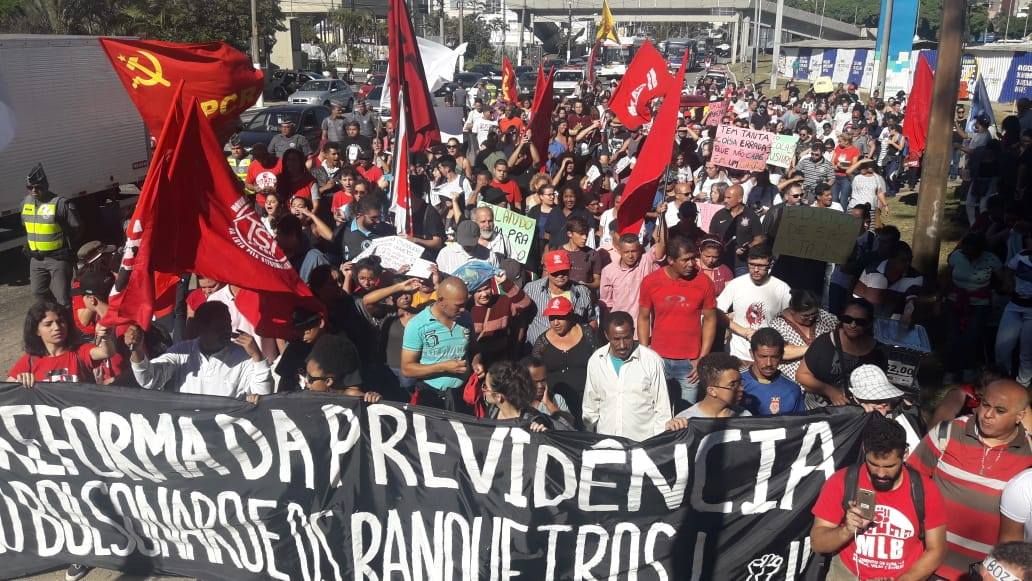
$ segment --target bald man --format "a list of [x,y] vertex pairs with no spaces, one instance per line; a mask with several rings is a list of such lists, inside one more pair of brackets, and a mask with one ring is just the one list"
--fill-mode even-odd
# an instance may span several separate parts
[[1022,422],[1029,404],[1029,395],[1025,388],[1013,380],[1005,379],[990,383],[985,390],[975,416],[967,416],[937,424],[923,439],[908,461],[917,470],[931,478],[938,485],[946,503],[947,521],[947,555],[936,574],[947,579],[960,579],[970,563],[983,560],[997,538],[1001,523],[1000,514],[1001,493],[1006,483],[1019,473],[1032,466],[1032,447]]
[[459,278],[447,277],[438,286],[438,300],[432,305],[413,317],[405,328],[401,357],[401,374],[416,380],[416,390],[418,394],[418,404],[451,411],[467,412],[468,408],[462,400],[461,389],[467,378],[470,339],[473,331],[473,323],[465,308],[470,295],[464,283]]
[[764,243],[763,231],[758,216],[744,204],[744,190],[740,185],[735,184],[727,188],[724,199],[724,208],[714,214],[708,231],[722,242],[724,247],[721,261],[734,271],[736,277],[747,273],[746,256],[749,248]]

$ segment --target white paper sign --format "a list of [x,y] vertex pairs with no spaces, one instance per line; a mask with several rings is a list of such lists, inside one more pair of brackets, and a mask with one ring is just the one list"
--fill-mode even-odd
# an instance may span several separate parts
[[411,267],[404,275],[413,277],[426,278],[431,278],[431,262],[421,258],[424,249],[417,244],[397,236],[391,236],[372,240],[369,247],[356,257],[353,262],[375,255],[381,259],[381,265],[387,269],[398,270],[405,266]]

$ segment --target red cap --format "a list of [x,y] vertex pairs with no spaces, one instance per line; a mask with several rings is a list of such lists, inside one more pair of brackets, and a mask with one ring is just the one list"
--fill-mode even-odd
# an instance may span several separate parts
[[548,316],[565,316],[569,314],[573,311],[573,306],[569,299],[560,296],[558,297],[554,297],[549,300],[543,312],[543,315]]
[[565,270],[569,270],[571,267],[571,263],[567,251],[561,249],[546,253],[544,257],[544,265],[546,272],[553,273]]

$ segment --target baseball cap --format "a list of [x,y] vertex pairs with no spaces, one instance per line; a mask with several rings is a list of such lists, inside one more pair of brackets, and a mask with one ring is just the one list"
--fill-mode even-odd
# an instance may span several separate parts
[[544,257],[544,264],[546,272],[551,273],[559,272],[565,270],[570,270],[571,266],[571,262],[567,251],[561,249],[546,253]]
[[470,220],[466,220],[459,223],[455,229],[455,241],[461,246],[473,246],[478,243],[480,236],[480,230],[478,225],[474,222]]
[[277,186],[277,178],[274,173],[266,171],[258,174],[255,179],[255,185],[258,190],[262,190],[275,189]]
[[77,252],[77,257],[80,267],[95,261],[105,254],[109,254],[115,252],[117,248],[113,245],[105,245],[98,241],[95,240],[84,243]]
[[549,300],[542,314],[546,316],[565,316],[569,314],[573,311],[573,306],[569,299],[561,296],[557,297],[554,297]]
[[850,391],[855,398],[862,401],[884,401],[903,397],[904,392],[890,382],[882,369],[876,365],[866,364],[855,368],[850,376]]
[[79,279],[79,286],[76,293],[83,296],[92,296],[103,297],[105,300],[110,293],[115,281],[114,276],[110,273],[95,271],[84,273]]
[[302,331],[317,326],[321,320],[321,316],[318,312],[310,311],[306,309],[299,308],[292,311],[292,325],[295,330]]

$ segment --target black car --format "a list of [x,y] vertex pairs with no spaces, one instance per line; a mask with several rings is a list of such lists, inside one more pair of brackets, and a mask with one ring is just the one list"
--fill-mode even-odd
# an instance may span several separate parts
[[323,120],[330,115],[329,109],[322,105],[283,105],[266,108],[260,111],[240,128],[238,135],[242,145],[248,150],[257,143],[268,143],[275,135],[280,133],[280,123],[287,118],[295,122],[297,133],[304,135],[313,151],[317,151],[321,138],[321,128]]
[[501,67],[490,64],[476,64],[469,68],[472,72],[480,74],[482,76],[501,76]]
[[455,82],[467,90],[474,86],[484,75],[474,72],[460,72],[455,75]]

